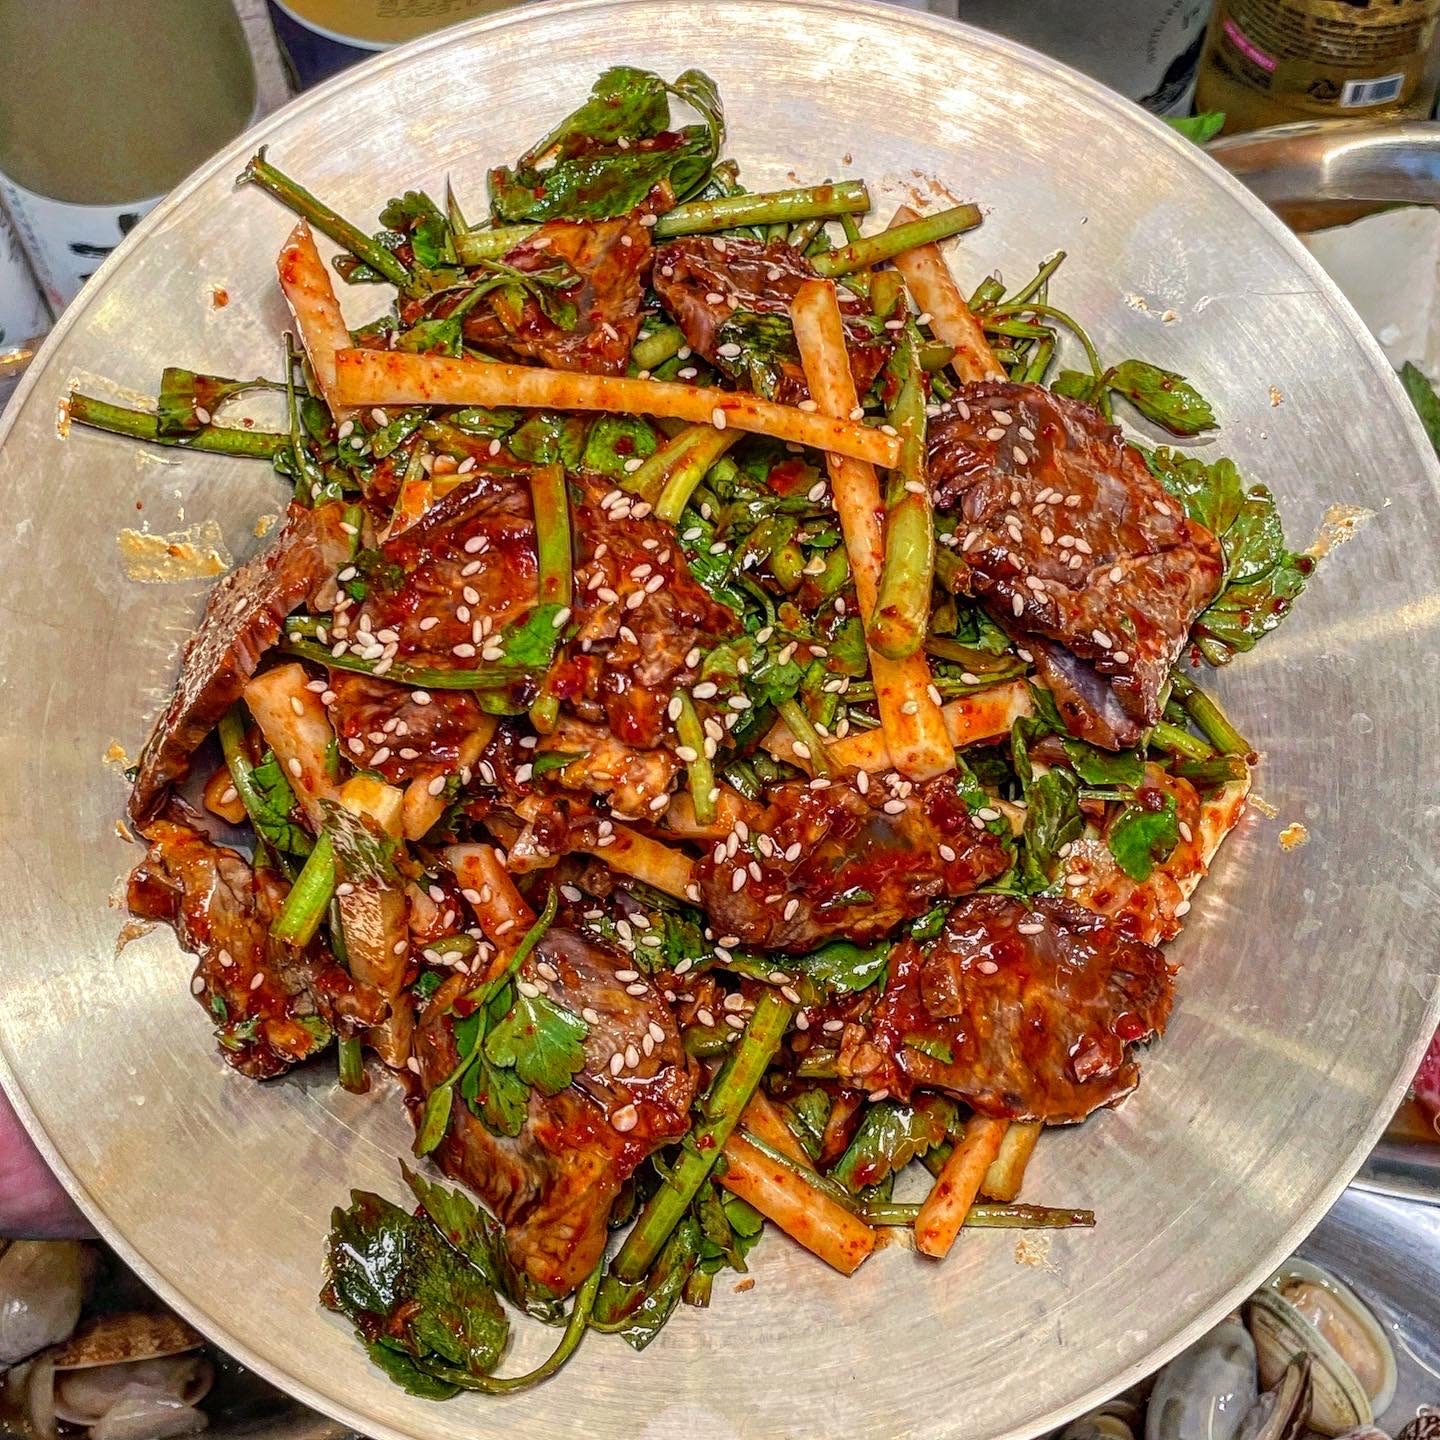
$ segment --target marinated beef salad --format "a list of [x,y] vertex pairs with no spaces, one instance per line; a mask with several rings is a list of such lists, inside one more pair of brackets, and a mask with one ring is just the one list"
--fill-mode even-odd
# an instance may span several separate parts
[[[273,382],[166,369],[153,414],[73,394],[72,420],[164,445],[268,459],[294,492],[279,534],[216,585],[135,773],[128,814],[149,847],[128,888],[135,915],[169,922],[198,963],[192,985],[231,1067],[262,1080],[332,1049],[344,1087],[365,1087],[367,1050],[400,1081],[417,1126],[415,1150],[463,1189],[403,1166],[406,1202],[358,1191],[332,1218],[322,1301],[352,1320],[375,1364],[416,1395],[513,1392],[556,1372],[591,1330],[647,1346],[681,1301],[703,1308],[721,1271],[742,1272],[768,1221],[848,1275],[893,1226],[938,1259],[962,1228],[1092,1225],[1090,1212],[1017,1203],[1042,1126],[1077,1122],[1135,1088],[1135,1048],[1164,1029],[1174,982],[1164,955],[1221,840],[1243,812],[1253,753],[1191,673],[1248,650],[1287,613],[1313,562],[1286,549],[1272,495],[1233,466],[1128,442],[1111,420],[1117,400],[1183,441],[1215,426],[1210,406],[1184,378],[1131,358],[1110,365],[1052,297],[1059,253],[1014,291],[992,276],[964,298],[936,243],[980,223],[971,204],[859,233],[871,196],[858,180],[750,194],[722,154],[723,110],[711,80],[616,68],[540,143],[491,172],[485,223],[412,190],[385,205],[379,235],[364,234],[258,154],[241,176],[301,214],[277,264],[298,336]],[[348,330],[311,228],[339,243],[342,280],[395,287],[393,312]],[[505,1304],[563,1330],[551,1358],[527,1376],[497,1378],[511,1323]],[[222,407],[255,387],[284,391],[288,429],[221,423]],[[1085,356],[1084,369],[1054,369],[1062,334]],[[672,129],[672,97],[698,117]]]

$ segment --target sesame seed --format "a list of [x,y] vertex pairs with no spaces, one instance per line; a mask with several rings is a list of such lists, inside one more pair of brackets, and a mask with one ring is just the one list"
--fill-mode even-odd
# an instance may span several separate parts
[[1121,650],[1116,650],[1112,652],[1112,659],[1115,663],[1123,665],[1129,662],[1130,658],[1128,652]]
[[612,1127],[618,1132],[626,1133],[634,1129],[638,1123],[640,1117],[634,1104],[628,1104],[615,1111],[611,1118]]
[[627,1044],[624,1053],[624,1058],[627,1066],[633,1068],[639,1064],[640,1058],[640,1053],[637,1047],[633,1044]]
[[732,885],[732,892],[737,893],[747,884],[748,874],[744,868],[737,867],[732,876],[731,887]]
[[[192,979],[190,988],[193,994],[198,996],[205,990],[205,981],[202,975],[197,973]],[[258,975],[254,978],[259,979]]]
[[263,972],[254,974],[251,980],[248,988],[252,991],[256,990],[261,987],[264,981],[264,977]]
[[992,975],[998,972],[998,966],[994,961],[988,960],[982,960],[977,963],[975,968],[982,974],[988,975]]
[[1017,933],[1028,935],[1041,934],[1044,929],[1043,923],[1028,921],[1016,925]]
[[1178,917],[1182,917],[1190,912],[1191,906],[1190,900],[1183,900],[1176,905],[1174,913]]
[[837,1019],[831,1019],[824,1022],[822,1029],[827,1032],[834,1033],[841,1031],[844,1027],[844,1021]]
[[624,1067],[624,1056],[622,1052],[618,1050],[611,1055],[608,1064],[608,1068],[612,1076],[618,1076]]
[[711,418],[713,426],[718,430],[724,430],[726,427],[726,418],[724,410],[718,406],[713,409]]
[[416,690],[412,692],[411,699],[414,704],[421,706],[425,706],[431,704],[431,697],[429,693],[423,690]]
[[882,808],[886,814],[895,815],[905,812],[906,807],[905,801],[898,799],[886,800]]
[[1121,582],[1124,576],[1122,566],[1116,565],[1108,573],[1108,578],[1112,583],[1117,584]]
[[1107,649],[1111,648],[1112,642],[1109,636],[1102,630],[1096,629],[1091,632],[1092,638],[1096,644],[1102,648]]
[[1000,428],[990,428],[985,433],[985,439],[995,442],[1003,440],[1005,436],[1005,431]]
[[298,757],[291,757],[287,762],[287,768],[289,772],[293,777],[298,778],[303,774],[303,767],[301,762]]
[[645,984],[636,982],[626,986],[626,993],[634,997],[639,997],[647,994],[648,988]]
[[1023,615],[1024,609],[1024,598],[1020,593],[1016,592],[1012,597],[1011,607],[1013,615],[1018,618]]
[[737,358],[741,353],[741,348],[738,343],[728,342],[717,347],[717,354],[722,357],[727,358]]
[[198,405],[194,407],[194,413],[198,421],[203,425],[207,425],[211,423],[211,413],[204,407]]
[[1028,462],[1029,457],[1026,451],[1018,445],[1013,447],[1012,453],[1016,463],[1023,466]]

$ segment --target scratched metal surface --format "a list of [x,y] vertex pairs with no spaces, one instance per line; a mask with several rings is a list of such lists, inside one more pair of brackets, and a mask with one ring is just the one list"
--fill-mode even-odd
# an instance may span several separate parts
[[[0,1077],[97,1225],[158,1289],[226,1348],[306,1401],[377,1437],[578,1434],[1015,1438],[1039,1432],[1138,1377],[1214,1320],[1315,1224],[1373,1143],[1436,1016],[1437,664],[1436,466],[1377,350],[1316,266],[1240,186],[1159,125],[1092,84],[983,34],[902,11],[827,0],[580,0],[517,12],[382,58],[293,104],[187,183],[148,219],[64,319],[9,413],[0,459],[6,533],[0,636],[0,843],[5,849]],[[1041,1264],[1019,1265],[1013,1235],[971,1233],[942,1266],[889,1247],[847,1282],[776,1237],[755,1256],[755,1289],[680,1315],[644,1356],[595,1338],[559,1379],[530,1396],[435,1406],[403,1396],[369,1367],[346,1327],[314,1303],[326,1215],[353,1185],[394,1193],[408,1128],[385,1085],[360,1099],[338,1092],[324,1069],[256,1087],[221,1067],[185,984],[190,964],[162,932],[114,953],[120,917],[108,902],[135,853],[114,832],[124,784],[100,758],[113,739],[135,752],[168,687],[205,586],[127,583],[114,537],[141,514],[157,532],[214,518],[236,556],[253,548],[256,516],[283,503],[265,467],[142,449],[98,434],[56,434],[56,406],[74,376],[152,392],[167,361],[238,375],[269,366],[283,318],[271,265],[289,220],[261,195],[231,189],[247,147],[264,140],[280,163],[354,217],[370,217],[391,192],[452,177],[476,210],[485,165],[512,156],[574,102],[604,65],[624,60],[672,74],[698,63],[719,80],[748,184],[860,174],[874,183],[879,211],[930,186],[983,203],[988,219],[954,256],[967,281],[996,265],[1014,279],[1058,245],[1071,253],[1057,292],[1110,356],[1137,352],[1195,377],[1223,416],[1223,448],[1277,489],[1295,536],[1312,533],[1334,500],[1376,512],[1359,536],[1332,556],[1286,628],[1222,679],[1225,701],[1269,755],[1260,788],[1282,817],[1308,826],[1310,845],[1283,853],[1275,824],[1253,816],[1231,840],[1173,956],[1183,963],[1176,1017],[1127,1105],[1043,1143],[1026,1187],[1033,1199],[1098,1208],[1096,1231],[1055,1236]],[[526,1331],[512,1366],[534,1358],[549,1338]]]

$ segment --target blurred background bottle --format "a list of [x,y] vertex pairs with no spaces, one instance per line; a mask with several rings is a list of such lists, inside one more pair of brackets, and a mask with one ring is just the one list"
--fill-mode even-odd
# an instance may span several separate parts
[[106,6],[94,0],[0,0],[0,192],[52,308],[58,313],[146,210],[196,166],[246,127],[256,112],[256,80],[249,47],[232,0],[127,0]]
[[1189,114],[1211,0],[959,0],[954,13],[960,19],[1010,37],[1077,68],[1158,114]]
[[1437,79],[1434,43],[1440,0],[1217,0],[1200,68],[1197,103],[1200,110],[1225,112],[1227,133],[1304,119],[1373,120],[1427,117],[1433,108]]
[[520,0],[269,0],[276,33],[298,88],[305,88],[333,75],[356,61],[439,28],[507,8]]

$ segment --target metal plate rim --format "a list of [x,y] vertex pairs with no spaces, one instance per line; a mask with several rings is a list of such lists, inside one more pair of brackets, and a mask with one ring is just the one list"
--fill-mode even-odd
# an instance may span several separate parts
[[[1329,1210],[1375,1145],[1425,1051],[1429,1030],[1407,1050],[1405,1065],[1390,1083],[1384,1108],[1363,1129],[1344,1162],[1291,1227],[1218,1302],[1135,1363],[1035,1423],[998,1432],[994,1440],[1020,1440],[1062,1424],[1153,1371],[1213,1325],[1299,1244]],[[0,1082],[41,1151],[97,1230],[161,1297],[249,1367],[305,1403],[380,1440],[408,1440],[407,1432],[375,1421],[322,1394],[253,1353],[212,1314],[193,1305],[143,1259],[111,1224],[101,1203],[67,1167],[44,1130],[6,1053],[0,1048]],[[174,189],[104,262],[78,303],[71,306],[46,341],[0,420],[0,448],[8,441],[23,404],[48,368],[48,361],[102,293],[111,275],[207,181],[242,158],[271,134],[355,83],[352,69],[298,97],[233,142]],[[1262,224],[1318,286],[1319,295],[1388,384],[1433,486],[1440,477],[1421,428],[1378,345],[1309,251],[1238,181],[1210,162],[1159,119],[1143,117],[1151,132],[1186,158],[1208,184],[1221,186]],[[785,0],[788,6],[863,18],[870,15],[949,37],[961,31],[970,47],[1042,62],[1095,106],[1139,118],[1138,107],[1088,77],[1023,46],[968,25],[895,8],[875,0]],[[546,0],[542,4],[479,19],[380,54],[356,68],[367,77],[436,49],[470,42],[486,32],[528,25],[536,15],[584,15],[615,9],[618,0]],[[1431,998],[1426,1012],[1431,1029],[1440,1021],[1439,990]],[[722,6],[744,0],[717,0]]]

